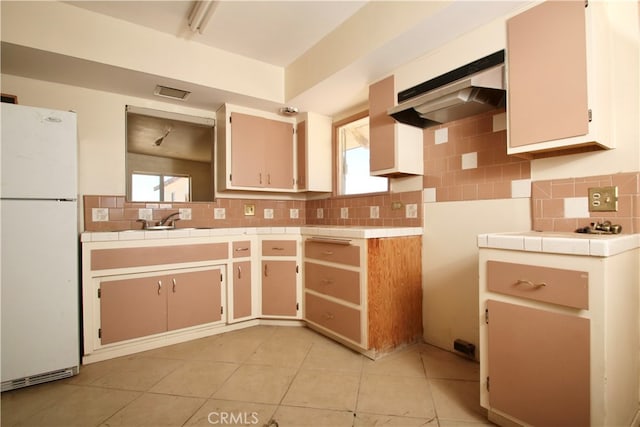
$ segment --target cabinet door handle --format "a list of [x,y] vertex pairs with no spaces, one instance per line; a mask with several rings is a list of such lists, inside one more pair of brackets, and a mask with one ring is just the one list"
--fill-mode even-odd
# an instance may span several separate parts
[[172,280],[173,287],[172,288],[174,294],[176,291],[176,280],[174,277]]
[[335,317],[334,316],[331,312],[327,312],[322,316],[327,320],[331,320]]
[[264,276],[267,277],[268,275],[268,267],[267,269],[268,265],[266,263],[264,266]]
[[259,173],[259,184],[262,184],[262,173]]
[[241,279],[241,266],[238,266],[238,279]]
[[546,286],[547,285],[545,282],[535,283],[529,280],[518,279],[516,283],[515,284],[516,286],[521,285],[525,285],[530,287],[534,289],[538,289]]
[[268,176],[267,177],[268,181],[267,183],[270,185],[271,183],[270,173],[266,175]]
[[159,296],[161,293],[162,285],[162,281],[160,280],[158,280],[158,284],[157,293]]

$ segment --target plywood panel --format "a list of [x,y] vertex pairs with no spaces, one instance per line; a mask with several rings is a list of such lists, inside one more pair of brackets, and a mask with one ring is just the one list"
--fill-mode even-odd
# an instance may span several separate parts
[[421,256],[422,240],[421,236],[381,239],[368,239],[367,269],[368,283],[368,322],[369,348],[378,351],[384,351],[395,347],[400,344],[414,341],[422,336],[422,273]]

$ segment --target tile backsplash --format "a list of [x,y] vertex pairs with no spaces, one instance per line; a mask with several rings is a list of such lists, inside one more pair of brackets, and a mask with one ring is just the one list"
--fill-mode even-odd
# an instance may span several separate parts
[[[532,185],[532,219],[533,229],[539,231],[572,231],[588,225],[592,222],[601,222],[608,221],[622,226],[622,233],[640,233],[640,172],[629,172],[616,174],[576,178],[534,181]],[[588,188],[593,187],[603,187],[606,186],[618,186],[618,212],[588,212]]]
[[507,155],[507,138],[504,120],[505,114],[503,108],[424,130],[424,174],[425,202],[467,201],[472,200],[530,197],[531,174],[530,161],[522,158]]
[[321,225],[399,226],[422,227],[422,191],[413,192],[327,198],[319,200],[308,200],[230,199],[220,198],[208,203],[149,203],[127,202],[124,196],[116,195],[87,195],[83,196],[84,206],[84,231],[117,231],[143,228],[141,223],[136,220],[146,217],[156,222],[173,213],[180,213],[181,220],[176,223],[177,228],[200,227],[208,227],[212,228],[284,226]]

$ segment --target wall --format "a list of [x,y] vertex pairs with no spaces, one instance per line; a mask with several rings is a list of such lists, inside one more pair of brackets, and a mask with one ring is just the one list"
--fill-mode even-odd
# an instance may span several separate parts
[[[594,220],[607,219],[623,224],[624,232],[638,232],[639,211],[637,174],[640,169],[640,105],[638,2],[620,2],[590,2],[591,13],[595,12],[599,43],[606,46],[605,57],[600,63],[599,76],[610,75],[611,79],[600,82],[612,98],[611,110],[597,113],[610,116],[610,134],[617,147],[613,150],[538,159],[520,164],[520,179],[506,159],[494,167],[512,176],[511,182],[496,180],[490,193],[480,194],[488,189],[490,169],[466,171],[460,169],[461,154],[477,150],[478,167],[483,161],[480,149],[468,147],[456,141],[447,148],[431,146],[430,131],[425,132],[424,225],[423,278],[424,336],[426,341],[444,348],[451,348],[453,339],[462,338],[477,344],[477,331],[479,323],[477,292],[477,257],[476,236],[480,233],[530,230],[532,212],[536,229],[548,231],[568,230]],[[397,89],[402,90],[506,47],[505,16],[473,31],[394,71]],[[619,213],[600,216],[581,213],[576,219],[572,202],[584,206],[585,185],[620,182],[622,200]],[[556,206],[551,213],[540,206]],[[520,194],[523,198],[509,199],[513,194]],[[546,193],[544,188],[553,188],[556,192]],[[533,206],[530,193],[532,187],[534,194]],[[572,207],[565,211],[565,202]]]

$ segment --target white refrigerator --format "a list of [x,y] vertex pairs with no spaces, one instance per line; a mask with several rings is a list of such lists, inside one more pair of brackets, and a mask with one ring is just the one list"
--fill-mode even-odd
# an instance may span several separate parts
[[1,275],[0,288],[1,309],[0,354],[2,391],[13,389],[72,376],[78,373],[80,360],[78,239],[77,182],[77,119],[75,113],[2,103],[0,151],[1,163],[0,204]]

